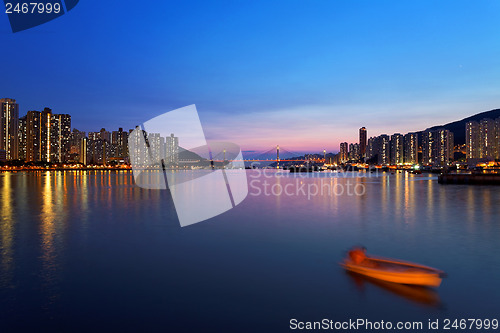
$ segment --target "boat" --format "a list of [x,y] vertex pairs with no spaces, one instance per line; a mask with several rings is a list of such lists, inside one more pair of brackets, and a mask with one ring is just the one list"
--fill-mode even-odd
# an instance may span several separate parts
[[410,285],[414,285],[430,287],[436,287],[440,286],[442,279],[446,274],[442,271],[431,267],[396,259],[373,256],[365,256],[361,262],[348,256],[340,265],[348,271],[376,279],[389,282]]

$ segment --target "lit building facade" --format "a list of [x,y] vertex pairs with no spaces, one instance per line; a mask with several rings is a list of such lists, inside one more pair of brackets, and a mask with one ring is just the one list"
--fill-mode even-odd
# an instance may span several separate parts
[[491,119],[483,119],[478,122],[474,121],[468,122],[466,125],[466,153],[468,162],[481,160],[486,161],[490,161],[500,159],[500,118],[495,120]]
[[128,132],[122,130],[124,129],[120,127],[118,131],[113,131],[111,134],[111,138],[112,156],[116,158],[120,158],[125,159],[128,157]]
[[24,116],[19,119],[18,140],[18,158],[21,160],[26,161],[26,152],[27,154],[26,147],[26,143],[27,139],[26,134],[26,130],[27,116]]
[[418,134],[416,133],[409,133],[404,136],[404,163],[411,164],[418,164],[419,162],[418,147]]
[[158,163],[162,163],[160,162],[164,157],[166,153],[166,157],[168,158],[168,154],[165,149],[166,149],[165,144],[165,138],[161,137],[159,133],[148,133],[147,140],[148,138],[150,157],[155,164]]
[[108,145],[106,141],[102,140],[99,136],[95,137],[90,135],[92,133],[100,133],[98,132],[89,132],[89,137],[88,136],[87,143],[87,164],[100,165],[106,165],[108,153],[107,152]]
[[388,135],[384,134],[378,136],[369,138],[367,148],[367,157],[371,162],[371,163],[375,162],[380,165],[386,165],[390,164],[391,141]]
[[149,156],[146,156],[144,149],[144,141],[146,136],[147,138],[147,133],[137,126],[135,130],[130,130],[128,138],[130,149],[129,153],[130,157],[130,163],[134,166],[149,166]]
[[[81,158],[82,152],[82,139],[86,137],[86,133],[78,130],[74,128],[71,134],[70,145],[70,161],[79,163],[83,163]],[[85,154],[86,156],[86,151]]]
[[363,127],[359,129],[359,144],[360,154],[360,158],[363,159],[366,157],[367,157],[367,131],[365,127]]
[[480,150],[481,158],[492,160],[498,158],[498,156],[497,123],[495,120],[489,119],[484,119],[480,121]]
[[50,162],[54,162],[59,163],[64,162],[68,162],[70,157],[70,153],[71,129],[71,116],[67,114],[52,114],[50,124]]
[[28,111],[27,115],[20,119],[19,134],[20,155],[22,155],[21,158],[28,162],[41,161],[41,152],[40,148],[41,132],[40,133],[41,125],[41,113],[36,111]]
[[0,150],[5,150],[6,160],[14,160],[18,159],[19,151],[18,143],[19,141],[19,107],[15,99],[4,98],[0,100]]
[[475,159],[481,159],[481,140],[480,127],[479,123],[475,121],[470,122],[466,123],[466,156],[468,161]]
[[86,166],[87,165],[89,161],[88,154],[88,140],[86,137],[82,137],[80,142],[79,149],[80,150],[79,155],[79,162]]
[[111,135],[109,131],[108,131],[104,128],[102,128],[98,134],[99,138],[104,141],[109,143],[110,141],[111,143]]
[[422,163],[425,165],[446,166],[454,159],[454,140],[453,133],[445,129],[437,129],[435,130],[428,130],[424,131],[422,141],[422,152],[423,158]]
[[358,161],[360,158],[360,145],[356,143],[351,143],[349,146],[349,150],[348,157],[349,155],[349,160],[356,161]]
[[165,161],[167,165],[178,165],[179,157],[179,142],[178,137],[175,137],[174,134],[169,135],[171,136],[165,138],[165,150],[166,154],[165,157]]
[[343,163],[347,161],[348,159],[348,143],[346,142],[342,142],[344,143],[340,143],[340,147],[339,156],[340,163]]
[[42,112],[36,111],[28,111],[26,116],[20,118],[19,133],[19,152],[25,161],[30,162],[42,161],[59,163],[69,161],[71,146],[71,116],[66,114],[52,114],[52,109],[46,108]]
[[367,146],[367,150],[366,155],[367,159],[371,159],[377,154],[376,150],[377,151],[376,143],[377,143],[376,137],[370,137],[368,140]]
[[495,122],[496,124],[496,136],[497,150],[497,154],[496,159],[500,160],[500,118],[497,118]]
[[391,140],[390,145],[391,145],[390,160],[392,165],[402,164],[404,161],[404,136],[398,133],[396,133],[391,136]]
[[379,160],[379,164],[383,165],[387,165],[390,164],[390,139],[388,135],[384,134],[383,134],[379,136],[380,144]]

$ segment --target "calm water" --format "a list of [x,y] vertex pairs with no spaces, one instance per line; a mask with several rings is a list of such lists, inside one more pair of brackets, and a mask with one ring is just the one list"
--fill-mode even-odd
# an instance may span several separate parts
[[[324,319],[343,320],[362,318],[390,321],[424,321],[437,318],[498,318],[500,311],[500,187],[474,186],[441,186],[429,175],[416,176],[401,174],[364,178],[335,178],[300,175],[277,177],[271,172],[266,177],[249,170],[249,181],[253,181],[246,200],[234,209],[207,221],[180,229],[169,192],[144,190],[135,186],[130,172],[78,172],[0,173],[0,332],[112,332],[289,332],[289,319],[311,321]],[[443,269],[450,275],[436,292],[418,289],[401,289],[346,274],[338,265],[346,249],[355,244],[363,244],[374,254],[407,259]],[[263,191],[273,185],[275,192],[288,185],[289,194],[302,185],[345,186],[343,195],[324,194],[309,198],[300,191],[292,195],[266,196]],[[358,185],[358,195],[348,195],[347,184]]]

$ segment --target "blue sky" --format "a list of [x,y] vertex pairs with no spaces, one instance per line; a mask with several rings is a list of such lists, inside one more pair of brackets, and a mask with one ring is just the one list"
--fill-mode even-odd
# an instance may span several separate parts
[[290,150],[336,151],[340,141],[356,141],[358,127],[367,126],[370,135],[413,131],[463,118],[475,113],[500,107],[500,1],[294,1],[110,1],[82,0],[71,12],[47,24],[12,35],[5,13],[0,20],[2,75],[0,95],[17,99],[22,114],[48,106],[58,113],[71,113],[74,127],[86,131],[132,127],[166,111],[196,103],[207,136],[212,139],[231,140],[247,149],[266,150],[277,143]]

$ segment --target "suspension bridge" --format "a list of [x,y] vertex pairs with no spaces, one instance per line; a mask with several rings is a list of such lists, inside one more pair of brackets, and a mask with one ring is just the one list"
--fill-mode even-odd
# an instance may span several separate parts
[[[313,154],[309,153],[291,151],[278,145],[267,150],[258,152],[243,152],[243,155],[246,155],[250,157],[243,156],[242,160],[236,159],[235,153],[231,153],[224,149],[218,153],[212,156],[212,162],[223,162],[229,160],[252,163],[255,162],[266,162],[270,164],[276,162],[278,167],[280,163],[297,162],[309,162],[313,160],[317,162],[324,163],[326,160],[326,151],[324,150],[320,153]],[[324,158],[310,158],[314,155],[319,155]]]

